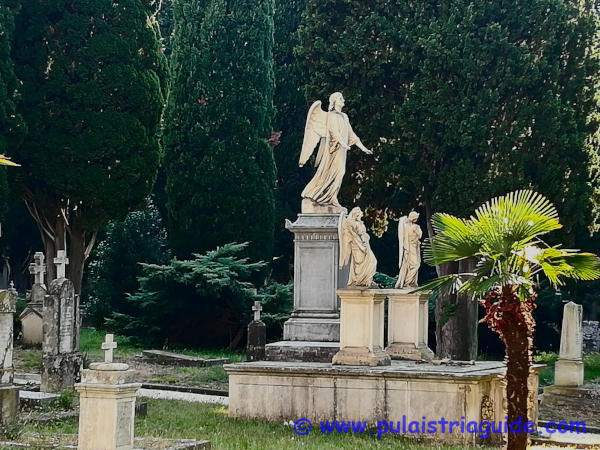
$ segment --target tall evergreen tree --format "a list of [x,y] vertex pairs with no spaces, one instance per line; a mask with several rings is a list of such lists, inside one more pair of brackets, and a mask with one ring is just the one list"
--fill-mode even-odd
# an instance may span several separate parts
[[298,31],[307,0],[276,0],[275,5],[274,23],[275,27],[274,40],[275,88],[274,104],[277,110],[273,127],[277,132],[281,132],[280,142],[275,148],[274,154],[277,168],[277,175],[275,195],[276,204],[275,223],[275,243],[274,254],[277,259],[273,266],[274,277],[287,281],[291,275],[293,248],[293,239],[291,234],[284,226],[285,219],[293,219],[300,210],[301,191],[310,179],[310,171],[298,169],[298,161],[303,139],[304,123],[307,111],[307,102],[304,95],[305,76],[293,51],[299,44]]
[[[357,133],[368,146],[375,147],[375,160],[349,158],[349,178],[343,187],[346,198],[356,198],[380,219],[423,206],[431,234],[431,213],[441,211],[464,216],[473,212],[474,206],[495,195],[523,187],[532,187],[550,198],[563,217],[570,217],[561,240],[571,246],[594,220],[591,204],[592,190],[590,172],[595,156],[583,143],[599,124],[588,118],[595,105],[594,84],[598,78],[598,53],[593,51],[597,30],[597,18],[592,1],[512,0],[507,2],[456,0],[420,0],[413,2],[378,0],[363,2],[356,0],[308,0],[300,54],[309,77],[308,95],[323,98],[334,90],[344,90]],[[439,297],[436,315],[439,354],[456,358],[473,357],[468,348],[476,320],[463,320],[473,309],[466,299]],[[460,268],[440,266],[438,272],[453,272]]]
[[273,0],[185,0],[174,4],[175,26],[172,43],[171,67],[173,75],[172,88],[166,114],[165,150],[167,206],[169,213],[168,228],[169,240],[178,258],[188,258],[192,252],[202,252],[230,242],[250,241],[249,254],[253,259],[271,260],[273,242],[275,168],[272,150],[267,141],[271,134],[273,86]]
[[[24,127],[20,116],[16,113],[17,91],[18,86],[11,57],[11,51],[14,27],[14,15],[18,5],[17,0],[7,0],[0,3],[0,154],[6,154],[12,148],[18,144],[24,133]],[[6,177],[6,171],[5,167],[0,167],[0,219],[5,215],[8,192],[8,187]]]
[[[21,194],[40,231],[48,261],[52,261],[56,250],[67,248],[69,260],[68,275],[79,292],[85,261],[94,243],[97,230],[110,219],[121,217],[140,204],[151,190],[160,158],[158,131],[165,96],[166,62],[160,50],[158,27],[155,18],[159,2],[142,0],[80,2],[75,0],[32,0],[25,2],[16,20],[15,46],[13,52],[16,73],[23,83],[20,110],[29,129],[28,135],[14,156],[23,164],[22,170],[14,171]],[[55,278],[54,265],[48,264],[49,279]]]

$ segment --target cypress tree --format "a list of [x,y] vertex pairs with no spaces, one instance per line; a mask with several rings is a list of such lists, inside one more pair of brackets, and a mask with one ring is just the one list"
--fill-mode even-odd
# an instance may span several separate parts
[[167,107],[165,133],[167,209],[169,213],[168,232],[171,245],[178,257],[187,258],[193,252],[202,252],[230,242],[250,242],[249,257],[270,261],[273,246],[274,192],[275,171],[272,150],[267,141],[271,134],[273,86],[273,0],[185,0],[174,4],[175,27],[172,42],[171,66],[173,75],[172,89]]
[[[11,57],[11,50],[14,27],[14,15],[18,5],[16,1],[3,1],[0,5],[0,154],[6,154],[18,143],[24,132],[23,123],[16,111],[18,83],[14,73],[14,66]],[[6,171],[5,167],[0,167],[0,219],[5,215],[8,192],[8,187],[6,177]]]
[[305,121],[308,105],[304,95],[305,76],[293,51],[299,44],[298,32],[307,0],[276,0],[274,19],[275,31],[274,35],[275,89],[274,103],[277,110],[273,128],[281,133],[280,142],[275,148],[274,155],[277,168],[277,178],[275,194],[276,207],[275,220],[275,241],[274,254],[278,259],[273,265],[273,276],[279,279],[288,280],[291,275],[293,248],[292,234],[284,227],[285,218],[293,220],[300,211],[301,192],[310,179],[310,171],[298,169],[298,161],[302,144]]
[[[22,82],[22,99],[19,109],[30,131],[15,156],[23,165],[22,170],[14,171],[18,188],[40,231],[48,261],[52,261],[56,250],[67,248],[70,261],[67,274],[80,292],[84,263],[94,244],[97,230],[110,219],[122,217],[141,203],[151,190],[160,158],[158,131],[165,96],[166,60],[161,53],[156,15],[159,2],[140,0],[97,0],[84,2],[77,0],[32,0],[25,2],[16,20],[15,46],[13,52],[16,73]],[[55,278],[54,264],[48,265],[49,279]]]

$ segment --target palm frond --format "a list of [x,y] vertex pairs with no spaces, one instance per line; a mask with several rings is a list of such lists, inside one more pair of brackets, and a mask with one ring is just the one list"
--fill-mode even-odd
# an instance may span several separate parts
[[464,282],[463,278],[465,274],[451,274],[449,275],[441,276],[412,291],[411,293],[430,291],[437,296],[439,294],[444,295],[456,293],[460,290]]
[[432,225],[436,233],[433,238],[426,240],[424,247],[424,257],[427,262],[433,265],[437,265],[474,256],[478,251],[480,244],[469,221],[447,214],[436,213],[432,218]]

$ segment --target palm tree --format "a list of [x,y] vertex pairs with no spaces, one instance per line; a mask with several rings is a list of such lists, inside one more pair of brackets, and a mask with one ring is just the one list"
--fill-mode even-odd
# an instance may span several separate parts
[[[486,313],[482,321],[498,334],[505,346],[506,362],[506,391],[509,423],[521,419],[523,424],[527,423],[528,403],[528,387],[527,382],[532,362],[532,345],[535,323],[532,312],[535,307],[535,291],[540,275],[545,275],[554,287],[562,286],[565,278],[592,280],[600,277],[600,261],[596,255],[547,245],[539,237],[561,227],[555,207],[543,196],[530,190],[522,190],[495,198],[479,207],[470,219],[462,219],[446,214],[435,214],[431,220],[436,235],[426,241],[424,254],[426,263],[436,265],[471,258],[475,259],[476,264],[473,272],[441,276],[418,290],[431,290],[435,293],[468,293],[479,299]],[[528,436],[525,431],[514,433],[509,431],[507,446],[509,450],[526,448]]]

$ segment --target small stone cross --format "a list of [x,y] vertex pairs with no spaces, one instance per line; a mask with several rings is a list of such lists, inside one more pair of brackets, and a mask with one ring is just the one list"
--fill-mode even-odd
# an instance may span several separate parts
[[44,285],[44,278],[46,267],[44,263],[45,258],[43,252],[36,252],[34,255],[34,263],[29,264],[29,270],[30,274],[34,275],[35,279],[34,283],[37,284]]
[[262,305],[257,301],[255,301],[253,306],[252,309],[254,312],[254,321],[260,321],[260,318],[262,309]]
[[105,342],[102,343],[101,348],[105,353],[105,363],[113,363],[113,350],[117,348],[117,344],[114,340],[114,334],[105,334]]
[[69,259],[66,255],[66,250],[58,250],[56,256],[53,261],[56,266],[57,274],[57,279],[65,278],[66,271],[66,267],[69,263]]

